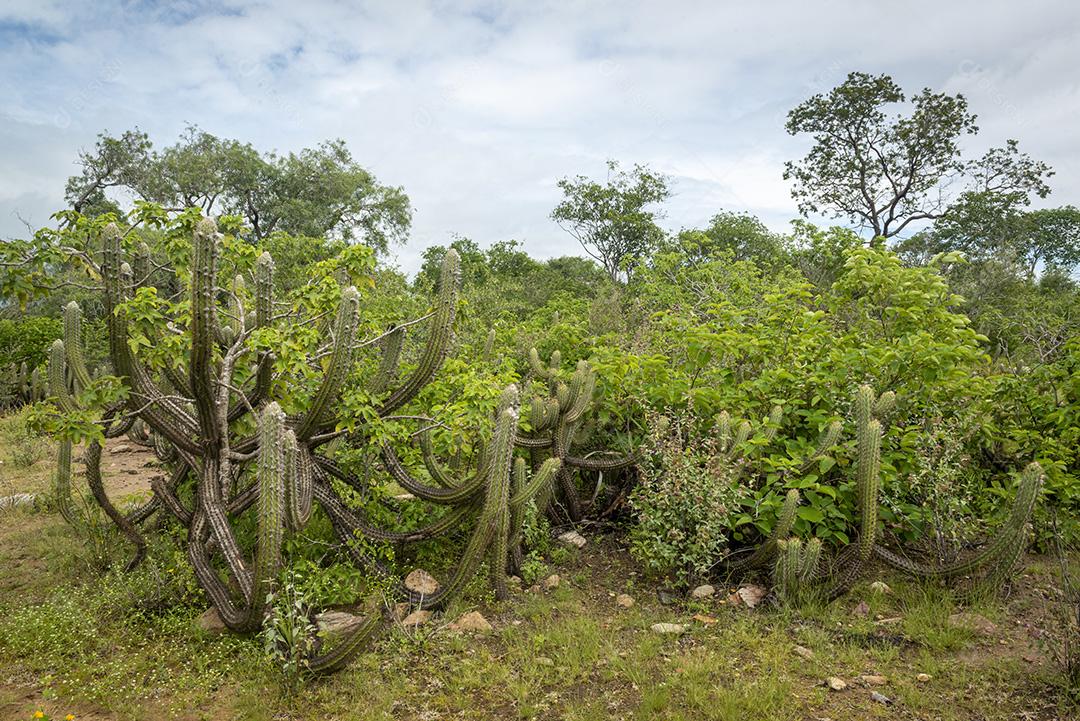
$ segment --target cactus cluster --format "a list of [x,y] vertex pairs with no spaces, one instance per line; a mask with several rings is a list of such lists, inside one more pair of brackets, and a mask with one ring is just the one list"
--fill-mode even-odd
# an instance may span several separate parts
[[[575,475],[575,471],[617,471],[633,465],[637,460],[632,456],[606,453],[598,457],[574,455],[573,449],[586,412],[591,406],[596,385],[596,375],[587,361],[580,361],[566,383],[560,378],[561,356],[559,351],[554,351],[546,365],[541,359],[535,347],[529,353],[530,370],[538,383],[534,384],[546,389],[546,395],[534,395],[529,404],[527,417],[529,432],[516,436],[515,445],[529,451],[534,468],[539,467],[545,457],[560,460],[560,465],[553,490],[557,492],[569,521],[580,521],[584,512],[584,505],[579,493]],[[541,510],[547,510],[554,496],[549,493],[539,497]]]
[[[305,529],[317,507],[329,521],[342,549],[358,564],[388,573],[355,539],[407,544],[466,529],[469,535],[460,558],[437,592],[423,596],[399,584],[403,597],[420,608],[440,607],[460,593],[486,563],[495,595],[507,597],[507,575],[519,569],[525,509],[560,497],[578,518],[582,508],[570,470],[620,468],[631,461],[574,457],[570,450],[594,391],[595,374],[582,362],[566,383],[560,382],[557,355],[546,376],[550,398],[534,398],[522,409],[517,385],[504,389],[492,421],[493,433],[474,472],[460,472],[437,459],[428,430],[416,434],[426,476],[411,471],[391,445],[380,447],[383,469],[419,502],[445,507],[445,513],[424,527],[403,531],[384,528],[353,501],[369,492],[371,483],[338,464],[326,448],[342,437],[334,409],[357,363],[360,296],[354,287],[343,288],[336,313],[319,330],[329,341],[310,366],[322,373],[301,412],[288,416],[271,396],[278,383],[271,352],[255,350],[252,336],[276,323],[272,257],[262,254],[249,278],[220,279],[221,238],[212,219],[202,219],[194,227],[190,271],[190,318],[184,331],[176,323],[161,332],[187,332],[189,352],[153,370],[133,352],[125,304],[150,276],[149,250],[142,244],[126,258],[120,229],[110,224],[102,232],[101,274],[111,365],[127,390],[123,400],[104,410],[101,429],[104,439],[124,435],[153,449],[170,473],[152,480],[152,500],[124,513],[106,495],[100,471],[102,443],[87,444],[87,479],[93,498],[136,549],[130,569],[144,557],[147,545],[140,524],[158,513],[168,514],[186,529],[185,549],[197,580],[226,626],[241,632],[262,626],[282,567],[285,539]],[[458,253],[450,251],[444,260],[435,301],[414,369],[403,375],[398,368],[408,324],[391,328],[380,337],[380,358],[365,385],[380,417],[388,417],[413,400],[438,371],[451,345],[460,274]],[[65,310],[65,338],[53,344],[49,366],[51,394],[62,413],[78,413],[78,393],[92,382],[82,357],[80,308],[73,302]],[[331,671],[345,663],[382,624],[377,614],[308,664],[313,671]],[[54,492],[61,514],[75,525],[82,521],[72,500],[71,442],[61,441]],[[238,519],[247,512],[254,517],[257,539],[252,551],[238,537]],[[372,443],[363,427],[348,434],[353,444]],[[531,465],[518,451],[531,455]]]
[[0,369],[0,407],[7,408],[15,408],[39,401],[44,400],[47,395],[47,382],[44,374],[40,368],[29,369],[27,361],[16,364],[10,364]]
[[[990,542],[981,550],[952,564],[936,565],[918,563],[880,544],[878,516],[881,487],[881,446],[884,425],[895,404],[895,394],[887,392],[878,396],[869,385],[859,386],[852,405],[856,444],[855,483],[855,506],[858,530],[856,539],[830,558],[824,557],[820,540],[815,538],[805,541],[791,535],[800,498],[797,489],[788,492],[771,533],[757,546],[726,559],[723,564],[729,574],[772,566],[775,591],[783,601],[796,603],[812,595],[828,599],[839,597],[865,574],[875,558],[906,573],[920,577],[953,579],[963,576],[977,576],[971,587],[986,592],[996,592],[1007,580],[1027,542],[1027,528],[1044,476],[1037,463],[1030,464],[1021,474],[1019,489],[1008,518]],[[729,418],[724,413],[717,420],[718,448],[727,461],[740,460],[732,450],[750,437],[750,426],[744,421],[732,435]],[[838,420],[825,429],[807,463],[815,462],[840,440],[842,425]]]

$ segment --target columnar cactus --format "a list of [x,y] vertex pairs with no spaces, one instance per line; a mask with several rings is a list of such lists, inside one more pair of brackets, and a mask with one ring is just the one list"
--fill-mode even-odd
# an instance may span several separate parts
[[[574,442],[587,410],[591,406],[597,377],[586,361],[579,361],[567,384],[559,379],[561,355],[557,350],[545,366],[535,348],[529,352],[529,363],[532,373],[547,384],[550,395],[546,398],[535,396],[531,399],[528,418],[531,434],[516,436],[515,443],[518,447],[530,450],[535,467],[539,467],[546,452],[561,463],[556,480],[555,488],[565,505],[567,515],[573,523],[582,519],[583,505],[577,487],[574,470],[615,471],[632,466],[637,461],[633,456],[582,457],[572,453]],[[546,493],[540,496],[546,506],[550,496]]]
[[[335,480],[359,489],[364,484],[317,451],[337,436],[334,409],[355,363],[361,298],[355,288],[344,288],[335,318],[324,333],[330,340],[320,366],[322,377],[302,412],[288,417],[270,397],[275,381],[273,355],[253,349],[253,333],[274,326],[273,261],[267,253],[257,259],[250,281],[235,277],[220,282],[221,237],[213,220],[203,219],[193,229],[190,274],[190,318],[184,330],[182,318],[167,332],[186,332],[189,352],[152,371],[132,349],[126,303],[149,281],[154,268],[147,247],[138,244],[129,266],[122,247],[122,232],[113,224],[103,230],[101,263],[110,359],[128,393],[120,404],[104,409],[103,436],[110,439],[128,431],[137,422],[160,459],[170,466],[169,478],[152,481],[153,501],[124,514],[106,495],[100,472],[101,442],[90,441],[87,453],[87,480],[94,499],[137,549],[131,567],[145,554],[146,543],[137,525],[161,509],[187,528],[186,550],[199,582],[226,625],[240,631],[260,627],[281,565],[283,541],[287,533],[302,531],[317,504],[326,511],[338,536],[350,550],[357,534],[406,540],[424,538],[454,528],[479,508],[478,528],[498,529],[506,540],[490,552],[505,559],[511,514],[510,482],[517,403],[507,403],[496,429],[503,451],[492,454],[491,470],[476,486],[481,493],[460,492],[461,506],[428,528],[400,535],[374,527],[348,505],[335,488]],[[399,382],[397,368],[406,328],[394,329],[385,336],[379,370],[367,387],[383,400],[377,412],[385,416],[411,401],[435,373],[448,352],[457,304],[459,265],[457,254],[451,251],[445,260],[428,336],[415,371]],[[73,303],[64,308],[65,339],[53,344],[49,367],[52,396],[61,413],[79,413],[77,394],[93,383],[82,356],[80,308]],[[309,665],[314,670],[332,670],[346,661],[379,624],[374,618]],[[74,523],[80,521],[71,501],[71,442],[61,441],[54,492],[61,512]],[[259,533],[253,556],[245,551],[237,538],[234,519],[251,508]],[[196,501],[191,505],[177,488],[192,482]],[[475,573],[475,550],[468,551],[463,566]],[[489,546],[492,533],[485,531],[481,539]]]

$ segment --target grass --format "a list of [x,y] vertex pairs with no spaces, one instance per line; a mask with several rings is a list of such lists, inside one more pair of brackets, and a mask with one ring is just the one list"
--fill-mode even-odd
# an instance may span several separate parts
[[[84,541],[52,513],[16,510],[0,515],[0,678],[0,719],[29,719],[38,708],[59,719],[72,712],[79,719],[244,719],[255,721],[346,719],[666,719],[670,720],[919,719],[950,720],[1070,718],[1054,686],[1053,668],[1034,637],[1053,630],[1047,598],[1054,598],[1049,560],[1037,559],[1006,602],[962,610],[992,619],[999,629],[988,637],[949,622],[960,607],[946,589],[888,577],[892,592],[881,595],[862,585],[837,602],[790,609],[765,605],[753,611],[724,603],[727,587],[711,599],[661,606],[654,585],[640,576],[616,538],[593,537],[584,552],[559,550],[554,569],[563,580],[555,590],[517,591],[509,602],[496,604],[480,583],[426,627],[389,629],[373,648],[336,676],[309,681],[292,696],[263,657],[258,638],[203,633],[194,622],[206,607],[182,555],[165,538],[154,544],[147,562],[135,574],[99,573],[79,553]],[[482,636],[452,634],[444,626],[469,610],[480,610],[496,628]],[[48,453],[20,475],[20,490],[48,484]],[[664,637],[649,630],[659,620],[690,624],[686,634]],[[843,692],[828,691],[821,682],[834,675],[850,684]],[[886,685],[872,688],[859,680],[862,675],[885,675]],[[625,592],[634,596],[632,609],[619,608],[614,595]],[[0,443],[8,443],[11,420],[0,418]],[[871,698],[874,690],[893,700],[887,707]],[[812,659],[795,654],[796,645],[812,650]],[[695,613],[714,617],[715,624],[693,620]]]

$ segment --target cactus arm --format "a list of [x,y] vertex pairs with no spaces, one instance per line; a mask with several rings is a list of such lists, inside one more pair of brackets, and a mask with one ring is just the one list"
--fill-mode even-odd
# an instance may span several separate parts
[[285,504],[287,511],[287,527],[293,531],[298,531],[304,527],[310,518],[312,507],[312,481],[313,471],[311,457],[306,448],[298,445],[295,434],[290,430],[284,433]]
[[430,381],[441,365],[446,356],[452,337],[452,329],[456,313],[458,288],[460,283],[460,259],[456,251],[451,249],[443,261],[435,310],[431,320],[429,334],[417,368],[409,378],[391,394],[380,409],[380,415],[387,415],[412,400],[421,389]]
[[91,385],[91,378],[86,366],[83,353],[81,311],[76,301],[72,301],[64,307],[64,344],[68,366],[71,370],[75,380],[76,389],[80,391]]
[[299,442],[307,441],[314,432],[318,430],[319,424],[338,397],[351,369],[354,357],[355,337],[359,319],[359,308],[360,296],[355,287],[349,287],[343,291],[335,325],[333,347],[324,378],[295,432]]
[[796,519],[796,513],[800,498],[798,490],[790,489],[787,493],[773,528],[764,541],[756,546],[749,556],[724,562],[729,571],[739,571],[762,567],[767,564],[776,557],[779,542],[790,535]]
[[179,449],[191,454],[197,454],[200,449],[191,438],[196,432],[196,422],[189,414],[169,398],[163,396],[150,380],[146,372],[132,354],[128,345],[128,331],[126,318],[118,310],[123,301],[120,266],[120,232],[115,224],[110,223],[103,232],[102,274],[105,288],[105,316],[107,325],[111,359],[116,373],[127,378],[133,394],[128,403],[131,408],[140,408],[140,414],[154,430],[165,435],[168,440]]
[[875,419],[867,422],[866,427],[859,432],[856,484],[860,530],[855,551],[839,566],[827,595],[831,599],[843,594],[861,574],[863,569],[872,557],[876,543],[880,486],[880,452],[882,429],[880,422]]
[[100,464],[102,452],[102,445],[97,442],[90,442],[85,455],[87,483],[95,500],[109,518],[121,532],[135,547],[135,553],[125,568],[126,572],[136,568],[146,555],[147,543],[133,523],[112,504],[105,491],[100,470]]
[[71,464],[72,442],[67,439],[61,439],[57,453],[57,471],[55,479],[53,495],[61,515],[67,523],[73,526],[79,526],[81,521],[72,501],[71,490]]
[[328,674],[338,671],[346,665],[366,646],[372,641],[382,626],[381,620],[377,615],[372,614],[336,644],[332,650],[308,660],[306,665],[309,671],[316,674]]
[[200,435],[205,438],[208,445],[216,445],[220,440],[219,410],[215,401],[216,393],[213,360],[214,343],[218,336],[216,300],[217,286],[216,282],[219,245],[216,224],[210,218],[204,218],[197,223],[193,239],[191,283],[191,322],[190,327],[191,345],[189,367],[189,381],[200,427]]
[[633,455],[628,456],[620,456],[616,458],[603,458],[599,459],[589,458],[582,458],[570,456],[566,456],[563,460],[566,464],[572,467],[584,470],[597,471],[609,471],[620,470],[635,465],[639,459]]
[[77,410],[77,406],[68,389],[66,378],[66,356],[64,342],[57,338],[50,347],[49,376],[50,393],[57,399],[57,404],[64,413],[73,413]]
[[447,505],[454,505],[471,500],[483,490],[487,469],[483,468],[470,477],[451,487],[435,487],[421,483],[413,478],[406,469],[393,449],[388,445],[383,445],[382,456],[384,466],[397,483],[408,492],[426,501]]
[[383,340],[382,345],[382,352],[379,366],[369,385],[369,391],[376,396],[385,393],[396,376],[405,335],[405,329],[402,325],[391,329]]
[[[282,547],[286,522],[286,477],[287,439],[284,426],[285,416],[276,403],[270,403],[260,417],[260,446],[257,467],[259,494],[257,505],[258,539],[252,571],[252,591],[248,608],[247,627],[256,628],[261,624],[267,605],[267,597],[272,591],[282,564]],[[295,438],[292,448],[295,454]]]
[[969,574],[1012,555],[1012,548],[1018,544],[1023,546],[1023,532],[1033,512],[1044,478],[1043,470],[1036,462],[1027,466],[1021,474],[1019,486],[1007,519],[994,535],[990,543],[978,552],[947,565],[940,566],[917,563],[881,546],[874,546],[874,554],[883,562],[910,575],[931,578],[937,577],[952,578]]

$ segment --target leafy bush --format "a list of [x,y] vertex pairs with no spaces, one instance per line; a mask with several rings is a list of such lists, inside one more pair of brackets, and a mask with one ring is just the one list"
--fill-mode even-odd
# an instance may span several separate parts
[[48,317],[30,317],[17,320],[0,319],[0,367],[12,366],[17,367],[25,362],[31,369],[39,366],[45,362],[50,344],[63,335],[63,324],[58,318]]
[[745,490],[734,484],[731,466],[716,462],[719,455],[712,439],[696,436],[693,423],[684,418],[668,416],[650,416],[651,431],[647,441],[648,461],[642,464],[640,481],[631,496],[630,502],[637,521],[630,534],[632,554],[652,572],[672,576],[682,585],[706,576],[728,544],[732,518],[737,516],[741,500],[747,496]]

